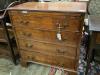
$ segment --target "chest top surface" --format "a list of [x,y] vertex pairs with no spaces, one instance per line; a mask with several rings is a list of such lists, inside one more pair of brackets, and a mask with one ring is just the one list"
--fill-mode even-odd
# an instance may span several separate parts
[[25,10],[38,11],[48,11],[61,12],[80,12],[85,13],[86,11],[87,4],[84,2],[43,2],[45,3],[41,2],[28,2],[26,3],[20,4],[13,7],[11,7],[7,10]]

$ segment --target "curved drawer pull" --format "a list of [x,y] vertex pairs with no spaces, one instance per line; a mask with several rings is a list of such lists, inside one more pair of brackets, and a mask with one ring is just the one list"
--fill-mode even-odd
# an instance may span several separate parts
[[25,36],[26,34],[23,32],[20,33],[20,34]]
[[62,41],[68,41],[68,39],[67,38],[63,38]]
[[27,36],[30,37],[32,36],[32,33],[28,33]]
[[27,59],[31,59],[31,57],[29,56],[27,56]]
[[20,23],[24,25],[28,25],[29,21],[20,21]]
[[62,29],[63,28],[61,24],[60,23],[56,23],[56,27],[59,29]]
[[60,23],[56,23],[57,30],[58,29],[63,29],[67,27],[69,26],[65,23],[63,24],[62,22],[62,26]]
[[31,48],[33,47],[33,44],[29,43],[28,44],[27,42],[26,47]]
[[32,35],[32,33],[28,33],[22,32],[21,35],[29,37],[33,36]]
[[57,49],[57,52],[63,54],[66,52],[63,50]]

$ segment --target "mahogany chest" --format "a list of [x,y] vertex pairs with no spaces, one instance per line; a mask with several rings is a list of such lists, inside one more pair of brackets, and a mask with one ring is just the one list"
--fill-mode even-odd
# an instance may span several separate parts
[[[32,61],[44,64],[48,64],[59,67],[62,67],[70,71],[76,72],[77,70],[79,57],[80,53],[80,43],[82,32],[83,23],[84,19],[84,15],[86,11],[86,3],[76,2],[49,2],[45,3],[35,2],[28,2],[9,8],[9,13],[13,27],[13,31],[14,31],[18,47],[18,48],[20,52],[22,65],[26,65],[26,62],[31,61]],[[72,75],[76,75],[76,73],[75,74]]]

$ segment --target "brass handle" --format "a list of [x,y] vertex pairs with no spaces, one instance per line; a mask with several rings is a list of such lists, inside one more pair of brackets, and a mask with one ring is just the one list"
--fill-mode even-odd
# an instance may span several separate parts
[[20,33],[20,34],[25,36],[26,34],[23,32]]
[[26,47],[31,48],[33,47],[33,44],[29,43],[28,44],[27,42]]
[[29,21],[21,21],[19,22],[23,25],[28,25]]
[[21,34],[25,36],[30,37],[32,36],[32,33],[28,33],[22,32]]
[[58,29],[63,29],[67,27],[69,26],[65,23],[64,23],[61,25],[60,23],[56,23],[57,30]]
[[66,38],[62,38],[62,41],[68,41],[68,39]]
[[67,24],[63,24],[63,28],[65,28],[69,26]]
[[31,56],[27,56],[27,58],[31,60],[33,58]]
[[32,33],[28,33],[27,36],[30,37],[32,36]]
[[59,29],[62,29],[63,28],[61,24],[60,23],[56,23],[56,27]]
[[66,52],[63,50],[57,49],[57,52],[63,54]]

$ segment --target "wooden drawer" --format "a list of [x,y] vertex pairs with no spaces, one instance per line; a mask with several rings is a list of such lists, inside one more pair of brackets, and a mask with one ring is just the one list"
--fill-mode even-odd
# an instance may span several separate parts
[[54,43],[66,45],[77,47],[76,46],[79,41],[80,36],[81,38],[81,33],[73,32],[61,31],[60,35],[61,33],[61,41],[59,38],[57,34],[59,33],[55,31],[51,31],[39,30],[35,30],[27,29],[15,28],[15,31],[17,38],[33,39],[34,40],[42,41]]
[[99,32],[97,33],[96,34],[96,44],[100,44],[100,32]]
[[20,26],[27,28],[36,29],[52,30],[58,30],[60,28],[61,30],[72,31],[76,31],[76,32],[81,30],[81,25],[82,21],[80,20],[82,20],[81,15],[76,13],[77,14],[73,13],[74,14],[70,13],[72,14],[68,13],[69,14],[63,13],[56,13],[52,12],[54,13],[49,12],[51,13],[47,12],[33,12],[29,11],[31,12],[23,11],[11,11],[10,15],[12,16],[11,19],[13,19],[13,25],[17,27]]
[[75,70],[76,68],[74,67],[78,64],[77,63],[75,59],[71,59],[61,56],[55,56],[57,55],[53,56],[49,55],[37,52],[33,52],[20,50],[22,60],[29,61],[33,61],[42,63],[46,64],[50,64],[54,66],[55,65],[56,66],[63,67],[68,69],[72,69]]
[[43,42],[33,41],[21,39],[19,41],[18,39],[19,48],[22,49],[30,51],[35,51],[48,54],[50,55],[54,55],[63,56],[71,58],[75,58],[77,56],[76,52],[77,54],[77,47],[72,47],[60,45],[52,44]]

